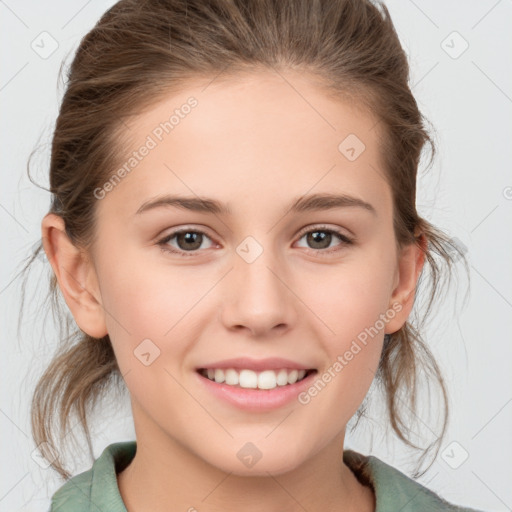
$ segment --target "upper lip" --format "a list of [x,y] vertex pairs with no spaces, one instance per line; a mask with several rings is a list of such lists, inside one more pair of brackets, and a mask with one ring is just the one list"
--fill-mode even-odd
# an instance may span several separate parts
[[277,358],[253,359],[245,357],[240,357],[204,364],[197,368],[200,369],[225,369],[229,368],[238,369],[249,369],[254,371],[277,370],[284,368],[295,369],[299,370],[302,369],[306,370],[313,369],[311,366],[302,364],[285,358]]

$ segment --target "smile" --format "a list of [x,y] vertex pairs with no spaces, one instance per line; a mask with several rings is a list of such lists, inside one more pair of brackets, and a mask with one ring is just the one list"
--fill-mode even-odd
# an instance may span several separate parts
[[285,386],[292,385],[302,380],[316,370],[312,369],[308,370],[300,369],[301,370],[284,368],[277,370],[266,370],[258,372],[248,369],[239,369],[229,368],[225,369],[217,368],[199,368],[199,373],[210,380],[220,384],[223,383],[227,385],[241,388],[252,389],[270,390],[280,386]]
[[274,410],[296,402],[298,395],[310,386],[318,373],[317,369],[294,369],[286,368],[258,371],[242,368],[237,369],[231,368],[204,368],[199,368],[194,372],[198,379],[198,383],[206,393],[220,401],[245,411],[257,413]]

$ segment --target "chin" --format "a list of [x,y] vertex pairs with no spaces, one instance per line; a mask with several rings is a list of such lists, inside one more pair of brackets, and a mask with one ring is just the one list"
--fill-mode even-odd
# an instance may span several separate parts
[[256,445],[248,442],[243,444],[241,448],[233,452],[229,450],[230,455],[226,457],[226,452],[213,454],[213,457],[204,458],[209,463],[227,473],[239,476],[255,476],[268,477],[269,473],[273,475],[278,475],[292,471],[305,462],[303,458],[297,456],[298,451],[291,446],[289,450],[275,450],[271,448],[266,448],[258,449]]

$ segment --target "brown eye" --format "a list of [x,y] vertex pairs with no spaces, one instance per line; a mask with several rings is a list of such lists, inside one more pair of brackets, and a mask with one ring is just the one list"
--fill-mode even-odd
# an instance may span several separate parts
[[[204,232],[196,230],[186,229],[182,229],[171,233],[158,242],[162,250],[183,256],[192,256],[196,253],[200,252],[199,250],[205,240],[211,240]],[[168,243],[175,239],[175,244]]]
[[190,250],[199,249],[202,243],[202,234],[197,232],[182,232],[175,235],[177,244],[180,249],[186,250]]
[[306,235],[308,244],[309,244],[315,249],[321,249],[328,248],[332,240],[332,233],[324,231],[314,231],[310,232]]
[[[354,244],[353,240],[337,230],[320,227],[305,232],[299,237],[306,240],[307,248],[318,252],[329,253],[334,251],[327,251],[324,249],[329,249],[333,241],[337,239],[341,241],[341,243],[336,244],[341,247]],[[335,251],[340,249],[333,249]]]

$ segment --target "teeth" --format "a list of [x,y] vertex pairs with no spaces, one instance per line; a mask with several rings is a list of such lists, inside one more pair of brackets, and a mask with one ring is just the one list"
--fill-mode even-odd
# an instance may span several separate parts
[[297,370],[293,370],[289,373],[288,374],[288,383],[291,384],[295,383],[298,379],[298,372]]
[[277,385],[281,386],[289,384],[288,383],[288,373],[286,369],[280,369],[277,375]]
[[239,383],[240,387],[245,388],[258,388],[258,376],[256,372],[249,370],[244,369],[240,371],[239,378]]
[[233,369],[227,369],[225,372],[225,383],[231,385],[238,385],[239,383],[239,376],[237,372]]
[[223,383],[244,388],[257,389],[273,389],[277,387],[295,383],[305,377],[306,370],[299,370],[295,369],[289,370],[285,369],[281,369],[277,371],[271,370],[266,370],[258,373],[248,369],[244,369],[239,371],[232,368],[228,369],[212,369],[202,370],[201,373],[209,379],[218,383]]

